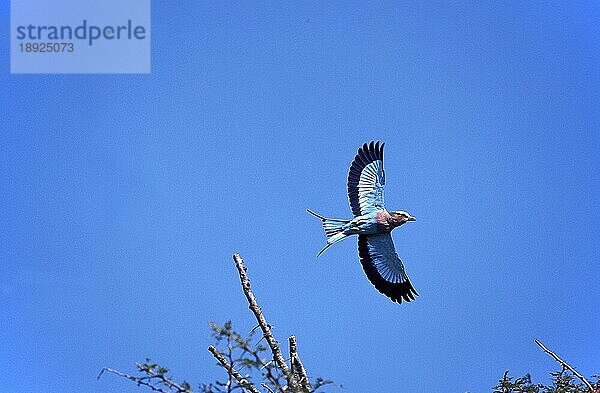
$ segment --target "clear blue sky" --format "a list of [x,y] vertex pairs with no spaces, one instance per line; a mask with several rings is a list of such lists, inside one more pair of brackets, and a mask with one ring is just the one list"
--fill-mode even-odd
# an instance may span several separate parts
[[[45,393],[74,392],[139,391],[134,385],[110,376],[94,379],[103,365],[131,371],[134,362],[149,357],[172,368],[175,378],[204,383],[222,375],[206,348],[211,342],[207,321],[232,319],[242,332],[255,326],[239,287],[231,255],[239,251],[246,260],[258,298],[279,340],[295,333],[307,370],[345,385],[345,392],[488,392],[506,369],[542,380],[556,365],[532,343],[537,337],[588,375],[600,371],[600,284],[600,170],[600,7],[597,2],[547,2],[540,6],[525,2],[499,6],[413,2],[347,3],[335,6],[294,2],[239,6],[203,4],[208,2],[153,3],[152,75],[9,75],[7,3],[1,2],[0,62],[0,390]],[[318,222],[304,208],[339,217],[350,217],[345,188],[348,167],[358,147],[373,138],[386,141],[387,207],[410,211],[419,221],[394,231],[395,243],[420,296],[415,303],[396,305],[374,290],[361,271],[354,239],[338,244],[317,260],[314,256],[325,241]]]

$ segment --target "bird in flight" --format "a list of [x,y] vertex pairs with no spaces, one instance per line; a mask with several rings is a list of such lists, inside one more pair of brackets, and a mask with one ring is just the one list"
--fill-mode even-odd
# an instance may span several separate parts
[[334,219],[325,217],[307,209],[309,213],[320,219],[327,238],[327,243],[317,256],[321,255],[330,246],[352,235],[358,235],[358,252],[360,261],[367,277],[377,290],[388,297],[393,301],[399,303],[413,301],[418,294],[413,287],[405,271],[403,263],[396,253],[395,248],[391,235],[392,230],[408,222],[417,220],[405,211],[389,211],[385,209],[383,192],[385,183],[385,174],[383,166],[383,151],[385,143],[371,141],[369,144],[364,144],[358,151],[350,167],[347,186],[350,206],[354,216],[353,220]]

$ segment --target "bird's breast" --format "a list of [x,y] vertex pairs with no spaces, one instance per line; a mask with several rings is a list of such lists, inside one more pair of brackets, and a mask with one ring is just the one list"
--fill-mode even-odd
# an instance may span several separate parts
[[379,211],[376,216],[376,220],[377,228],[378,232],[381,233],[390,232],[392,228],[389,222],[390,214],[385,211]]
[[377,224],[386,225],[388,225],[388,219],[390,218],[390,214],[383,210],[384,211],[378,211],[376,214],[376,220]]

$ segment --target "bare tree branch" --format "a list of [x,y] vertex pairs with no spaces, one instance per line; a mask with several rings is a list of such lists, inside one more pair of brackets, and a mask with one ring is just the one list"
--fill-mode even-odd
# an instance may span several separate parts
[[275,365],[273,364],[273,360],[266,362],[261,358],[258,351],[250,347],[249,343],[245,340],[237,333],[219,326],[214,322],[210,321],[209,324],[214,331],[225,336],[229,337],[244,351],[251,355],[260,367],[260,370],[265,370],[265,377],[279,392],[284,393],[285,391],[280,382],[280,377],[274,373]]
[[[227,335],[227,356],[228,362],[231,366],[233,369],[234,365],[233,355],[233,350],[231,342],[231,336]],[[231,373],[228,373],[227,389],[227,393],[231,393],[233,388],[232,384],[233,380],[233,377]]]
[[100,372],[96,379],[98,379],[106,372],[111,373],[116,375],[130,380],[134,382],[138,385],[146,386],[152,390],[161,393],[170,393],[167,391],[157,387],[150,383],[145,381],[146,377],[139,377],[127,374],[114,369],[109,368],[105,367]]
[[263,383],[261,383],[262,386],[270,392],[268,393],[275,393],[267,384]]
[[291,368],[292,372],[296,377],[299,382],[302,392],[309,393],[312,391],[308,377],[305,369],[301,361],[297,352],[297,345],[295,336],[289,337],[290,359]]
[[209,346],[208,349],[224,368],[227,370],[228,374],[233,376],[243,388],[249,389],[252,393],[262,393],[228,363],[224,356],[213,346]]
[[[99,380],[105,371],[130,380],[134,382],[138,385],[145,386],[156,392],[163,393],[171,393],[174,391],[178,393],[191,393],[191,389],[189,387],[178,384],[171,380],[162,373],[154,371],[154,369],[147,364],[135,363],[138,370],[147,374],[147,376],[135,376],[121,372],[111,368],[106,367],[102,369],[97,377]],[[156,382],[169,388],[169,390],[165,390],[155,385]]]
[[253,313],[263,333],[265,339],[270,347],[277,365],[286,377],[288,384],[294,392],[298,391],[298,384],[295,377],[287,365],[281,351],[278,343],[271,331],[271,327],[267,322],[261,310],[251,289],[250,282],[247,274],[247,270],[239,254],[234,254],[233,258],[239,273],[240,281],[244,292],[249,304],[249,308]]
[[595,391],[592,385],[584,376],[579,373],[571,366],[566,362],[559,357],[553,352],[545,347],[539,340],[535,339],[535,342],[541,349],[552,357],[565,368],[572,372],[575,376],[581,380],[590,390],[590,392],[594,393]]

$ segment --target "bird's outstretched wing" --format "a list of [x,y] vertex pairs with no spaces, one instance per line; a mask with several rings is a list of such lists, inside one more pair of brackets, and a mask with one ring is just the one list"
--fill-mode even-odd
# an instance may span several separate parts
[[369,280],[375,287],[380,292],[388,297],[393,301],[402,304],[402,300],[409,302],[414,299],[418,294],[413,287],[406,273],[402,262],[396,253],[391,234],[366,235],[358,235],[358,250],[361,263],[364,270]]
[[354,216],[364,215],[375,211],[384,209],[384,198],[383,193],[385,182],[385,175],[383,167],[383,149],[385,143],[375,142],[371,141],[369,145],[365,143],[358,151],[350,167],[348,178],[348,194],[350,206]]

